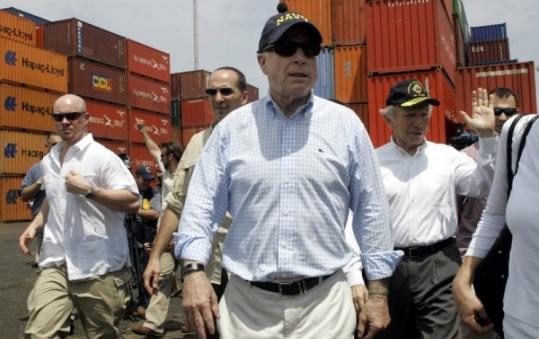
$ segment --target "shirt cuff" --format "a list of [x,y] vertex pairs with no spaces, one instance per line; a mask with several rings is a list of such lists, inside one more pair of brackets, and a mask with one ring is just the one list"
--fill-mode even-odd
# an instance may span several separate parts
[[404,254],[402,251],[398,250],[397,251],[393,251],[370,253],[364,253],[361,255],[363,264],[366,274],[368,281],[378,280],[390,277],[393,273],[399,263],[401,258]]
[[175,234],[175,244],[174,253],[176,258],[180,260],[193,260],[201,263],[207,265],[210,255],[211,248],[211,244],[206,240],[202,238],[195,238],[191,236],[186,236],[180,232]]
[[365,283],[363,279],[362,272],[360,271],[352,271],[348,272],[345,272],[346,279],[350,287],[357,285],[365,285]]
[[491,154],[496,152],[497,144],[498,137],[496,135],[495,137],[485,138],[479,138],[479,151],[482,153],[487,154]]
[[465,256],[471,256],[481,258],[483,258],[488,254],[489,250],[489,249],[470,248],[467,249]]

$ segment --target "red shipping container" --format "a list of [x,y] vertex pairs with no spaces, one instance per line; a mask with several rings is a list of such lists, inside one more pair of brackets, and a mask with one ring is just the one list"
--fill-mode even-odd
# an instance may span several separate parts
[[369,125],[369,117],[368,104],[364,103],[349,103],[347,104],[343,104],[347,107],[353,110],[361,121],[365,127],[367,129]]
[[353,46],[335,47],[335,97],[338,101],[344,103],[367,102],[367,66],[366,55],[367,45],[357,45]]
[[153,174],[155,174],[158,168],[157,163],[150,153],[147,148],[144,144],[135,143],[131,142],[129,145],[129,155],[132,160],[132,172],[135,173],[136,169],[140,166],[144,166],[150,168]]
[[188,127],[192,127],[209,125],[213,122],[214,118],[213,111],[210,104],[208,100],[204,98],[205,99],[185,100],[181,100],[181,115],[182,127],[186,128]]
[[43,47],[69,56],[80,56],[109,65],[125,69],[126,65],[125,46],[125,38],[121,36],[84,22],[74,18],[43,24]]
[[129,73],[128,78],[129,103],[131,107],[139,108],[170,115],[170,91],[169,84],[156,81],[156,80],[149,79]]
[[116,154],[125,153],[123,154],[128,154],[128,145],[126,141],[121,141],[104,139],[100,138],[95,138],[94,140],[101,144]]
[[129,72],[140,74],[167,83],[170,81],[170,58],[169,54],[156,49],[128,39],[126,44],[127,46],[127,54],[128,58],[127,65]]
[[422,82],[431,96],[440,100],[441,104],[433,107],[431,120],[427,134],[427,139],[434,142],[442,143],[446,143],[447,139],[446,133],[447,123],[447,117],[454,115],[456,110],[456,91],[454,86],[443,71],[437,70],[435,71],[408,73],[393,75],[386,75],[371,77],[368,80],[369,92],[369,122],[368,129],[374,146],[377,147],[389,142],[392,131],[379,110],[385,107],[385,102],[390,88],[395,84],[400,81],[408,79],[416,79]]
[[519,63],[505,64],[464,68],[458,69],[457,86],[457,111],[461,110],[469,113],[472,111],[471,100],[472,91],[480,87],[489,91],[499,87],[505,87],[510,89],[515,92],[518,100],[518,107],[521,112],[528,113],[537,113],[535,74],[535,69],[534,62],[523,62]]
[[456,58],[455,51],[455,41],[453,29],[451,22],[453,18],[448,14],[443,0],[420,1],[370,0],[368,7],[368,72],[374,74],[383,74],[422,70],[431,70],[442,66],[454,83],[455,77]]
[[333,0],[332,17],[332,21],[333,43],[336,45],[348,45],[365,44],[367,39],[366,0]]
[[174,73],[170,75],[170,82],[171,100],[181,100],[181,73]]
[[468,59],[469,61],[468,66],[474,66],[483,65],[506,62],[510,60],[510,55],[509,44],[508,39],[503,39],[501,40],[497,40],[481,42],[470,42],[468,48]]
[[252,102],[258,100],[259,98],[259,89],[253,85],[247,84],[247,90],[248,98],[248,102]]
[[332,19],[331,15],[332,9],[332,0],[285,0],[288,7],[291,12],[299,13],[303,15],[318,28],[322,36],[322,46],[332,45]]
[[70,93],[103,101],[126,105],[127,100],[127,92],[125,75],[124,71],[101,64],[89,61],[76,57],[72,57],[69,61],[70,76],[69,87]]
[[199,132],[209,127],[209,125],[206,126],[190,127],[182,129],[182,138],[184,150],[187,146],[187,145],[193,136]]
[[31,209],[27,207],[27,203],[23,202],[19,195],[19,188],[24,176],[9,176],[7,177],[0,177],[0,222],[15,221],[22,221],[31,220]]
[[90,116],[88,127],[88,130],[97,138],[102,138],[116,140],[127,141],[128,134],[127,130],[128,120],[127,109],[124,107],[91,100],[86,100],[87,110]]
[[129,110],[129,127],[128,131],[129,135],[129,142],[144,143],[144,139],[142,134],[136,127],[137,123],[144,123],[148,135],[158,144],[165,142],[170,142],[172,137],[171,138],[170,123],[169,118],[163,115],[150,112],[135,110]]
[[184,72],[180,73],[180,78],[181,86],[180,84],[181,96],[181,100],[196,99],[206,97],[205,90],[207,87],[208,79],[211,73],[205,70],[198,70],[196,71]]

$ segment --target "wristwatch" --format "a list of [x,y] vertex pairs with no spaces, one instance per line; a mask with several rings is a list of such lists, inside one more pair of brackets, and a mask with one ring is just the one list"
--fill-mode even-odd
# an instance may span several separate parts
[[85,193],[83,194],[85,198],[89,199],[93,198],[95,190],[94,186],[91,186],[89,190]]
[[188,276],[187,275],[195,272],[204,271],[205,269],[204,265],[200,263],[189,263],[182,266],[182,277]]

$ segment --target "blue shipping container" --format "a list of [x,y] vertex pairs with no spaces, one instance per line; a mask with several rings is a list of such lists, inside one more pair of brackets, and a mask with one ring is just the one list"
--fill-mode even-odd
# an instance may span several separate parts
[[331,48],[323,48],[317,58],[318,79],[314,86],[314,94],[321,97],[332,100],[335,99],[335,91],[334,68],[334,50]]
[[482,26],[471,27],[471,42],[479,42],[507,39],[507,30],[506,23],[501,23],[503,24],[498,24]]
[[41,25],[50,22],[49,20],[42,18],[24,11],[18,9],[13,7],[8,7],[0,10],[5,11],[16,15],[32,21],[37,25]]

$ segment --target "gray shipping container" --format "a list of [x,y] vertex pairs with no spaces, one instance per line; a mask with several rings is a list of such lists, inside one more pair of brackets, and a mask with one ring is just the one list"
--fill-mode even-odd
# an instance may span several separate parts
[[328,99],[335,99],[335,80],[334,69],[335,71],[334,62],[334,49],[330,48],[324,48],[318,56],[316,60],[317,64],[318,73],[318,77],[317,81],[314,86],[314,94],[321,97]]

